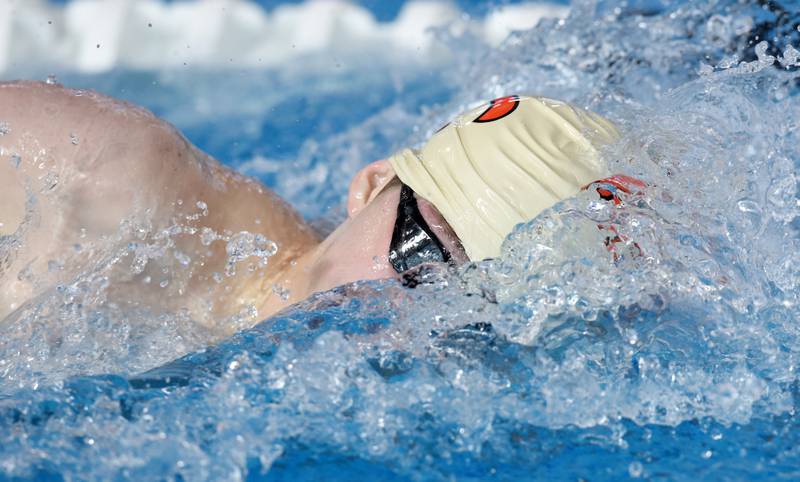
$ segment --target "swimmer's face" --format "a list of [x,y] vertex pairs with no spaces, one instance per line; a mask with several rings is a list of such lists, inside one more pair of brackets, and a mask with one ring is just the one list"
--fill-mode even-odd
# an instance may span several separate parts
[[[318,292],[358,280],[372,280],[396,277],[397,273],[389,262],[389,250],[396,219],[402,185],[387,161],[377,161],[358,173],[351,184],[348,205],[348,219],[331,234],[321,245],[309,273],[311,281],[310,292]],[[457,237],[436,208],[425,200],[417,196],[417,202],[420,213],[431,230],[451,256],[453,261],[458,264],[469,261]]]

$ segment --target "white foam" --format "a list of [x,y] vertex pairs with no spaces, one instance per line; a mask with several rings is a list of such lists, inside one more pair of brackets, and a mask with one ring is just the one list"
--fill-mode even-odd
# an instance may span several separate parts
[[525,3],[527,4],[508,5],[492,11],[483,22],[483,38],[493,46],[499,45],[511,32],[528,30],[536,26],[540,19],[550,17],[561,17],[567,12],[551,4],[541,4]]
[[[449,1],[413,0],[404,5],[392,22],[378,22],[370,11],[347,0],[308,0],[304,3],[280,6],[269,12],[250,0],[204,0],[166,3],[161,0],[74,0],[64,5],[53,5],[44,0],[4,0],[0,5],[0,72],[19,72],[61,69],[84,72],[103,72],[114,68],[161,69],[187,66],[219,69],[230,67],[272,67],[319,58],[341,62],[401,62],[414,64],[434,62],[447,53],[437,46],[433,29],[445,27],[461,32],[467,31],[491,45],[499,44],[511,31],[532,28],[541,18],[565,15],[565,7],[543,3],[527,3],[499,8],[483,18],[472,19]],[[385,52],[392,52],[392,59],[386,58]]]

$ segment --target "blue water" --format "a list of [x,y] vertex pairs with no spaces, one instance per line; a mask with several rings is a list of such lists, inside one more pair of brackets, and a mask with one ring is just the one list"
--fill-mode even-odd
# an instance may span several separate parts
[[[76,282],[69,302],[58,292],[40,298],[29,312],[0,329],[0,480],[167,480],[623,480],[797,480],[800,476],[799,365],[800,355],[797,166],[800,159],[798,76],[788,45],[799,46],[800,3],[717,1],[663,5],[656,2],[577,2],[566,21],[549,20],[493,49],[464,38],[441,38],[453,55],[439,70],[392,63],[390,57],[369,63],[343,60],[324,69],[224,71],[118,71],[95,75],[57,72],[64,84],[93,88],[140,103],[175,123],[193,142],[227,164],[257,176],[320,224],[340,217],[346,181],[358,167],[404,144],[418,142],[448,117],[479,100],[513,92],[532,92],[572,101],[609,115],[626,135],[606,153],[618,171],[644,179],[651,185],[645,193],[625,198],[626,208],[614,211],[585,192],[545,212],[510,235],[501,258],[452,271],[431,268],[415,274],[414,283],[386,282],[359,283],[325,293],[221,342],[197,333],[179,316],[151,319],[95,303],[90,284]],[[612,225],[645,254],[612,260],[596,224]],[[72,326],[75,336],[53,340],[48,319]]]

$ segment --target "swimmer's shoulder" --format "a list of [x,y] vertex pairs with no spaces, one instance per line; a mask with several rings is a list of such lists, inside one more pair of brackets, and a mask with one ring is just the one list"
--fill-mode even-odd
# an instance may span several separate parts
[[123,117],[144,122],[159,121],[151,111],[122,100],[113,98],[90,89],[75,89],[66,87],[61,84],[27,80],[0,81],[0,112],[8,113],[21,112],[29,112],[33,114],[43,114],[56,120],[60,117],[73,117],[85,114],[88,110],[95,114]]
[[[68,154],[79,150],[88,154],[83,161],[89,163],[117,159],[121,162],[127,157],[135,155],[139,162],[149,162],[159,165],[169,160],[183,157],[188,149],[187,142],[174,126],[159,118],[143,107],[87,89],[75,89],[45,82],[21,80],[0,83],[0,120],[6,127],[6,135],[0,140],[7,149],[28,146],[38,146],[55,152]],[[101,156],[104,151],[113,156]]]

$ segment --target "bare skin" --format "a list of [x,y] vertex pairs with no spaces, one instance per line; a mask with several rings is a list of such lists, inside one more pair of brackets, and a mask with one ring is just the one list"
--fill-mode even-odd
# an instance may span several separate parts
[[[36,82],[0,83],[0,321],[38,295],[58,285],[101,276],[107,302],[153,311],[186,312],[195,320],[223,335],[265,318],[309,295],[357,280],[383,279],[397,276],[387,259],[401,186],[388,160],[372,162],[355,175],[348,190],[348,219],[326,238],[322,240],[289,205],[257,181],[235,173],[190,144],[175,128],[141,108],[89,91],[79,91]],[[432,204],[418,198],[420,212],[457,261],[467,261],[458,239]],[[277,251],[262,264],[262,257],[246,255],[232,265],[229,260],[238,241],[255,241],[257,247],[269,252],[273,241]]]
[[[357,280],[390,278],[396,275],[387,259],[401,185],[387,160],[371,163],[355,175],[349,189],[348,219],[323,241],[287,203],[257,181],[235,173],[190,144],[174,127],[136,106],[89,91],[79,91],[36,82],[0,83],[0,321],[40,294],[92,272],[105,277],[107,302],[154,311],[186,311],[196,321],[225,335],[242,326],[242,315],[250,325],[312,294]],[[263,264],[259,257],[249,256],[230,266],[225,248],[257,235],[274,242],[278,251]],[[419,199],[420,213],[459,261],[467,261],[455,235],[435,208],[423,199]],[[238,323],[225,322],[239,313]],[[268,250],[271,244],[262,242],[259,246]]]
[[[217,234],[246,232],[260,234],[280,245],[277,253],[253,273],[246,273],[247,260],[236,267],[240,273],[217,283],[213,273],[225,274],[225,241],[215,241],[205,247],[198,234],[178,233],[170,236],[176,250],[192,259],[186,269],[174,269],[174,255],[148,261],[144,271],[135,275],[130,268],[134,255],[128,255],[108,273],[113,278],[111,300],[122,303],[144,303],[170,309],[188,308],[199,320],[219,319],[236,313],[246,306],[256,306],[262,314],[274,312],[293,300],[284,300],[270,288],[288,264],[320,242],[317,236],[285,201],[253,180],[230,171],[188,143],[173,127],[138,107],[88,91],[76,91],[35,82],[0,83],[0,153],[0,236],[24,231],[24,241],[8,251],[0,264],[0,320],[53,283],[65,282],[82,270],[95,251],[135,241],[158,245],[152,234],[174,225],[198,229],[205,227]],[[127,219],[132,224],[151,225],[149,237],[142,240],[119,223]],[[34,201],[26,222],[26,197]],[[197,202],[205,203],[206,209],[199,209]],[[167,278],[167,288],[159,286]]]

